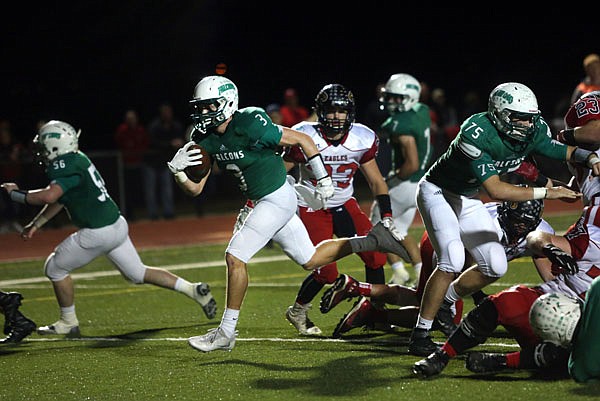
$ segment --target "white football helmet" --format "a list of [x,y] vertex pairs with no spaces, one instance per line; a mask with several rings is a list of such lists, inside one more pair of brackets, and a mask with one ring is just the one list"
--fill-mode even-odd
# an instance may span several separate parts
[[522,142],[528,142],[531,136],[535,131],[540,118],[540,112],[535,94],[526,86],[522,84],[514,82],[504,83],[499,85],[491,91],[488,104],[488,113],[495,127],[503,134],[514,140]]
[[51,120],[39,128],[38,134],[34,138],[33,142],[36,149],[36,155],[42,163],[46,163],[62,155],[78,151],[78,140],[81,130],[77,131],[69,124],[65,122],[56,120]]
[[209,129],[214,128],[220,125],[233,115],[238,108],[238,90],[235,84],[230,80],[222,76],[208,76],[200,80],[196,86],[194,92],[194,98],[189,102],[192,109],[191,117],[195,128],[202,135],[206,134]]
[[391,114],[398,112],[404,112],[412,109],[419,100],[421,89],[420,83],[411,75],[403,73],[399,73],[391,76],[386,83],[381,93],[379,100],[381,110],[385,110]]
[[546,293],[536,299],[531,308],[529,314],[529,318],[532,329],[541,339],[566,347],[571,343],[573,336],[581,315],[581,308],[578,300],[561,293]]

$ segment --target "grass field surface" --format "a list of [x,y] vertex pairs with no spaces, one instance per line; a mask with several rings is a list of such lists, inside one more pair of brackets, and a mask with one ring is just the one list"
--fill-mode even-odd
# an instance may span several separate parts
[[[338,321],[353,304],[344,302],[325,315],[319,312],[316,297],[310,317],[325,333],[319,337],[300,337],[284,317],[285,309],[291,304],[306,273],[286,257],[277,247],[261,251],[249,264],[250,285],[238,325],[239,337],[232,352],[199,353],[187,344],[187,337],[201,334],[218,325],[223,308],[226,271],[223,256],[225,244],[143,251],[141,255],[145,264],[164,267],[191,281],[205,281],[210,284],[219,307],[218,316],[209,322],[195,302],[180,294],[148,285],[136,286],[125,281],[104,257],[75,272],[76,302],[82,337],[74,339],[33,334],[17,346],[0,346],[0,400],[302,400],[584,400],[598,398],[600,386],[596,384],[580,385],[569,379],[545,378],[526,371],[505,373],[492,376],[476,376],[464,368],[464,358],[454,359],[439,377],[428,380],[416,378],[411,372],[412,364],[421,358],[407,354],[408,329],[398,329],[393,333],[355,329],[338,341],[329,337]],[[25,297],[21,311],[40,325],[50,324],[58,319],[58,310],[51,285],[42,272],[44,259],[0,264],[0,288],[5,291],[20,291]],[[508,274],[484,290],[491,294],[516,283],[536,284],[540,281],[529,258],[521,258],[510,263]],[[487,343],[476,349],[507,352],[518,348],[500,327]],[[340,271],[364,279],[364,269],[359,258],[353,255],[339,262]],[[577,215],[551,215],[546,219],[561,233],[574,221]],[[419,239],[423,228],[413,228],[410,234]],[[434,341],[443,342],[442,334],[436,331]],[[467,300],[465,314],[473,306]]]

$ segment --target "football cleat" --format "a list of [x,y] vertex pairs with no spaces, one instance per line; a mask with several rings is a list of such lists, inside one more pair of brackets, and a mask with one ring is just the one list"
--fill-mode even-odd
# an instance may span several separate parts
[[320,302],[320,311],[325,314],[338,304],[345,299],[349,300],[353,297],[359,296],[358,289],[358,282],[352,277],[342,273],[335,281],[333,284],[323,295]]
[[216,316],[217,312],[217,304],[215,300],[210,291],[210,286],[205,283],[196,283],[194,289],[194,298],[202,307],[205,314],[208,319],[212,319]]
[[445,352],[443,350],[439,349],[428,356],[428,357],[417,362],[413,366],[413,373],[421,377],[426,378],[439,374],[440,374],[447,365],[449,361],[449,355]]
[[411,260],[410,256],[401,241],[401,239],[397,239],[389,229],[385,227],[382,221],[375,224],[367,236],[375,239],[377,245],[376,249],[381,252],[395,254],[399,256],[403,259],[409,261]]
[[71,324],[65,322],[62,319],[50,325],[39,327],[36,332],[41,335],[64,335],[67,337],[80,337],[80,332],[78,322]]
[[215,350],[231,351],[235,345],[238,332],[237,330],[232,337],[227,337],[222,330],[220,326],[209,330],[206,334],[199,336],[191,337],[187,340],[190,346],[198,350],[205,352],[209,352]]
[[506,355],[501,353],[470,352],[467,356],[465,366],[468,370],[475,373],[488,374],[498,373],[499,372],[507,369],[507,362]]
[[286,319],[298,330],[299,334],[304,335],[318,335],[322,334],[321,329],[315,325],[308,317],[308,311],[311,307],[311,304],[301,305],[296,303],[292,306],[288,307],[286,314]]
[[372,313],[374,308],[370,301],[365,297],[361,297],[353,306],[351,310],[342,318],[334,330],[332,336],[334,338],[340,338],[342,334],[347,332],[354,328],[362,327],[365,326],[369,328],[373,328],[373,324]]
[[409,341],[408,350],[410,354],[418,356],[427,356],[439,349],[438,345],[432,341],[428,330],[415,328],[412,332]]
[[3,330],[4,334],[8,334],[12,331],[11,322],[16,314],[23,298],[21,294],[17,292],[0,292],[0,307],[3,311],[5,316],[5,321]]
[[444,301],[440,307],[434,321],[434,328],[442,331],[448,338],[455,331],[458,326],[454,322],[454,317],[452,311],[452,304]]
[[6,338],[0,340],[0,344],[17,343],[21,342],[23,339],[35,331],[36,325],[33,321],[27,318],[19,312],[17,310],[15,318],[11,323],[11,330]]

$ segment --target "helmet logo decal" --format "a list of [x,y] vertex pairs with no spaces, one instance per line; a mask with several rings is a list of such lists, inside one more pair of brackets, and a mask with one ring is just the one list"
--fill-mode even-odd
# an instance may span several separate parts
[[407,89],[412,89],[416,91],[420,91],[420,88],[418,86],[411,83],[407,83],[406,86]]
[[51,138],[60,139],[62,134],[54,132],[50,132],[48,133],[44,133],[42,136],[43,140]]
[[493,97],[497,97],[504,100],[505,101],[509,104],[512,104],[514,99],[512,95],[501,89],[500,89],[493,94]]
[[218,87],[219,94],[221,94],[226,91],[232,89],[234,89],[234,85],[231,83],[227,83],[222,85]]

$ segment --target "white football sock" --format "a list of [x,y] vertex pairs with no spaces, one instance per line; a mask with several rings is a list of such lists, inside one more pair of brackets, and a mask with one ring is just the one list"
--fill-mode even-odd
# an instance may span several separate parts
[[220,326],[222,330],[227,337],[231,337],[234,335],[238,320],[240,311],[232,309],[225,308]]
[[184,294],[192,298],[194,297],[194,284],[184,279],[180,278],[178,278],[175,284],[174,289],[174,290]]

